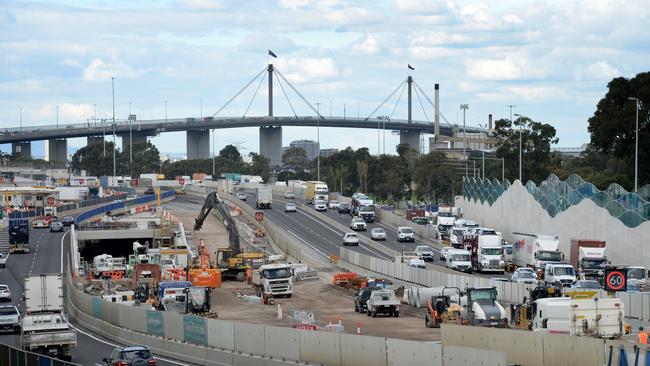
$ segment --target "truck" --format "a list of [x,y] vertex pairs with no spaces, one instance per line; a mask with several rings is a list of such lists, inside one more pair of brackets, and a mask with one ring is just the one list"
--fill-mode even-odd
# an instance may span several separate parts
[[26,315],[22,318],[21,329],[21,348],[27,351],[34,352],[70,361],[72,357],[72,351],[77,345],[77,335],[75,329],[70,325],[66,316],[63,311],[63,282],[61,273],[50,273],[52,274],[29,275],[25,277],[25,305]]
[[35,217],[32,221],[32,227],[35,228],[48,228],[51,226],[55,219],[53,216],[47,215],[40,215],[42,216]]
[[13,253],[30,253],[29,232],[29,224],[28,219],[19,218],[21,219],[9,219],[8,232],[9,236],[10,252]]
[[502,242],[501,236],[495,230],[487,228],[480,228],[476,234],[464,236],[464,249],[469,251],[471,255],[472,267],[473,270],[480,273],[489,271],[492,272],[498,272],[502,274],[505,270],[505,263],[503,255]]
[[126,274],[127,268],[126,258],[122,257],[112,257],[112,255],[106,254],[101,254],[93,258],[93,275],[97,278],[111,278],[112,274],[122,273],[122,275]]
[[[453,228],[456,218],[449,212],[439,211],[436,220],[436,224],[437,234],[436,232],[437,239],[443,239],[449,235],[449,231]],[[440,210],[441,210],[445,207],[441,207]]]
[[545,267],[544,276],[544,282],[548,285],[553,285],[561,287],[570,287],[576,280],[575,270],[572,265],[564,263],[547,263]]
[[329,191],[327,184],[325,182],[317,181],[306,181],[305,195],[306,199],[309,204],[313,204],[314,200],[321,200],[328,201]]
[[597,280],[602,283],[602,279],[604,275],[605,268],[609,263],[605,255],[606,245],[606,241],[595,240],[573,239],[571,240],[570,255],[570,262],[577,271],[578,277],[582,279],[590,279]]
[[400,302],[393,290],[387,289],[381,289],[372,291],[369,298],[366,303],[367,311],[367,315],[376,318],[378,314],[386,314],[390,316],[397,317],[399,316],[399,310]]
[[259,279],[255,284],[258,290],[258,293],[265,301],[270,298],[279,297],[286,297],[291,298],[292,296],[294,284],[294,274],[291,265],[286,263],[273,263],[260,266],[258,270]]
[[532,330],[537,332],[562,333],[574,336],[591,336],[601,338],[619,338],[625,334],[624,311],[624,304],[619,298],[600,298],[596,297],[587,299],[583,298],[559,297],[547,297],[535,301]]
[[356,216],[363,218],[366,222],[370,223],[374,223],[376,213],[374,203],[372,200],[367,200],[361,205],[353,209],[351,212],[356,212]]
[[630,291],[634,288],[639,289],[637,290],[643,292],[647,291],[647,277],[646,275],[648,272],[645,267],[637,266],[626,266],[623,268],[627,269],[627,279],[628,291]]
[[272,189],[267,187],[258,187],[255,192],[256,208],[259,209],[272,209]]
[[64,201],[78,201],[89,198],[90,193],[89,192],[89,187],[85,186],[86,187],[73,187],[59,186],[54,188],[58,193],[59,200]]
[[467,319],[468,324],[474,326],[497,327],[508,328],[508,320],[506,312],[502,305],[497,300],[497,291],[496,287],[467,287],[464,293],[466,297],[467,303],[466,311],[463,317]]
[[0,305],[0,330],[4,331],[8,330],[16,334],[20,334],[21,324],[20,312],[16,306],[12,304],[6,305]]
[[545,267],[547,263],[558,263],[564,261],[564,255],[559,249],[559,239],[557,236],[531,233],[513,232],[513,264],[518,267],[529,267],[534,269],[541,276],[543,276]]

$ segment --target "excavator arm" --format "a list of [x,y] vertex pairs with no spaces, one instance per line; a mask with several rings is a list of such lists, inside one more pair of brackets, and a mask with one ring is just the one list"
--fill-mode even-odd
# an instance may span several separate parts
[[234,256],[241,253],[239,238],[239,234],[235,222],[230,213],[226,205],[219,197],[216,191],[208,193],[204,204],[195,220],[194,231],[198,231],[201,230],[203,223],[212,209],[216,210],[217,215],[226,228],[229,234],[229,246]]

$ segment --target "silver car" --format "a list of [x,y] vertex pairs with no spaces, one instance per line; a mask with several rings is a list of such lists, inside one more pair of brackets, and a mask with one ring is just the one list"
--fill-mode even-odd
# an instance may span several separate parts
[[285,206],[285,212],[296,212],[296,205],[292,203],[287,203]]
[[6,302],[10,302],[12,300],[12,296],[11,291],[7,285],[0,285],[0,301]]
[[386,232],[381,228],[373,228],[371,231],[370,235],[372,240],[386,240]]
[[64,227],[63,223],[57,221],[51,224],[50,229],[51,232],[62,232],[64,231]]
[[535,271],[530,268],[519,268],[512,274],[511,279],[513,282],[529,284],[535,284],[537,281],[537,277]]

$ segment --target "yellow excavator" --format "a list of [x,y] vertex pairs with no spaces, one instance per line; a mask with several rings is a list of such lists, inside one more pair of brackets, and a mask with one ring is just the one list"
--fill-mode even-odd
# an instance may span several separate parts
[[236,280],[242,282],[245,280],[245,273],[248,268],[256,268],[263,264],[265,260],[265,254],[262,252],[243,252],[240,247],[239,234],[235,223],[225,203],[219,197],[216,191],[211,191],[207,196],[204,204],[195,221],[194,227],[194,231],[199,231],[208,215],[212,209],[216,210],[217,215],[228,231],[229,237],[229,244],[228,248],[223,248],[216,251],[216,261],[221,271],[221,276],[223,280]]

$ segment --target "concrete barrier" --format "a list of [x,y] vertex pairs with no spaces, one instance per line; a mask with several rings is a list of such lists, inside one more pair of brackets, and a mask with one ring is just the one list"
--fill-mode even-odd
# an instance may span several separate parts
[[461,366],[497,365],[502,366],[508,365],[505,353],[497,351],[464,347],[456,346],[443,346],[443,364],[451,364]]
[[[442,347],[440,343],[408,341],[396,339],[387,339],[386,345],[387,363],[388,366],[407,366],[430,365],[443,365],[442,352]],[[474,360],[476,363],[478,360]]]

